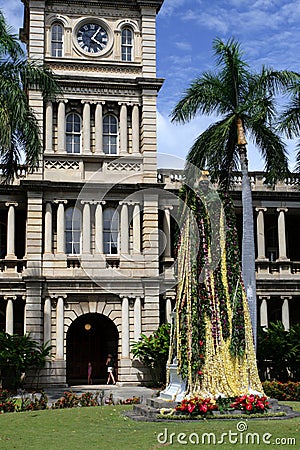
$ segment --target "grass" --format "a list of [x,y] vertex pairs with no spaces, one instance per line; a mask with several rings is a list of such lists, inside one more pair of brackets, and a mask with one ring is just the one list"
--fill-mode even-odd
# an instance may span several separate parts
[[[248,425],[248,430],[243,433],[238,432],[238,439],[245,439],[246,433],[258,433],[261,442],[245,445],[245,441],[241,444],[230,444],[228,436],[225,436],[226,444],[201,444],[202,433],[215,433],[218,441],[223,433],[237,433],[237,425],[241,420],[234,420],[187,422],[144,422],[134,421],[122,415],[122,410],[131,410],[132,406],[120,406],[111,406],[39,411],[16,413],[9,413],[0,415],[0,448],[29,450],[33,449],[52,450],[59,448],[63,450],[95,449],[108,450],[143,450],[163,448],[167,446],[173,449],[192,448],[210,449],[215,448],[240,449],[269,449],[273,447],[276,438],[296,438],[296,445],[276,445],[276,448],[300,448],[299,432],[300,428],[300,417],[287,420],[243,420]],[[179,433],[185,433],[186,437],[181,436],[181,440],[189,440],[190,433],[197,433],[200,438],[199,445],[188,444],[184,445],[177,442]],[[268,438],[271,445],[262,442],[263,433],[269,433],[273,436]],[[300,412],[300,402],[284,402],[290,405],[296,410]],[[164,442],[165,429],[167,429],[168,442]],[[170,444],[170,433],[177,433]],[[160,440],[160,444],[156,437],[161,433]],[[191,439],[196,439],[194,434]],[[236,439],[233,434],[231,439]]]

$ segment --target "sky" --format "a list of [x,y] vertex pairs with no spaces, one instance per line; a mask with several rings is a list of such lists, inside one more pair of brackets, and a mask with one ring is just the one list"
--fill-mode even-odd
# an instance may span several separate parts
[[[299,48],[300,44],[300,0],[165,0],[157,18],[157,76],[166,80],[158,96],[158,107],[157,120],[159,161],[161,166],[170,166],[170,156],[173,155],[172,166],[181,166],[188,151],[197,136],[206,129],[213,119],[205,116],[199,116],[189,123],[184,125],[171,124],[170,113],[192,81],[204,71],[214,69],[215,61],[212,48],[213,40],[217,37],[226,41],[233,36],[241,45],[245,59],[253,70],[259,70],[263,64],[278,69],[300,70]],[[8,22],[17,31],[22,26],[23,16],[23,5],[20,0],[0,0],[0,7],[4,13]],[[251,143],[248,150],[250,170],[263,170],[263,163],[257,150]],[[293,167],[295,142],[289,141],[288,148],[292,168]]]

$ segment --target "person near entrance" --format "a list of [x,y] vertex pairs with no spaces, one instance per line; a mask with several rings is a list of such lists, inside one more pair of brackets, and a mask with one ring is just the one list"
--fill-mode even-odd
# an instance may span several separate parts
[[109,384],[111,378],[113,384],[117,384],[116,383],[113,372],[114,372],[114,360],[111,354],[108,354],[106,362],[106,364],[108,375],[107,384]]
[[92,365],[90,361],[88,364],[88,381],[87,379],[88,385],[91,384],[92,384],[92,377],[91,379],[92,373]]

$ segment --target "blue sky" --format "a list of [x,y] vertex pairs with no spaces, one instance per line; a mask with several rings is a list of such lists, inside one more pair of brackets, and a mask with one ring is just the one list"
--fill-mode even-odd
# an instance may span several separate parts
[[[216,36],[225,40],[234,36],[241,44],[246,59],[253,69],[257,70],[264,64],[279,69],[288,69],[300,71],[299,49],[300,43],[300,0],[165,0],[157,19],[157,76],[166,79],[158,98],[158,150],[160,154],[168,154],[166,158],[160,157],[161,165],[170,165],[169,155],[174,155],[172,166],[180,165],[195,138],[211,123],[211,119],[206,117],[198,117],[186,126],[170,124],[169,114],[192,80],[206,70],[213,68],[214,64],[212,49],[212,41]],[[22,25],[23,5],[20,0],[0,1],[0,6],[9,22],[17,31]],[[250,144],[249,149],[250,169],[263,169],[263,164],[256,149]],[[294,143],[290,142],[288,146],[293,162]]]

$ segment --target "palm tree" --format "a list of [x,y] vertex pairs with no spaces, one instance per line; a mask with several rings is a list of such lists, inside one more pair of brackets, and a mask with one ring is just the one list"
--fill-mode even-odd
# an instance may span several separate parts
[[242,242],[242,273],[249,304],[255,342],[256,340],[256,292],[254,230],[251,187],[248,173],[247,142],[248,135],[259,148],[265,163],[266,181],[273,184],[279,179],[283,179],[288,171],[288,163],[283,141],[272,126],[276,112],[274,96],[283,89],[297,76],[293,73],[288,71],[276,71],[262,67],[260,73],[253,73],[243,58],[239,43],[232,38],[225,43],[218,38],[214,40],[213,47],[217,58],[216,63],[217,71],[204,72],[201,76],[193,81],[183,97],[175,107],[171,114],[172,121],[183,123],[188,122],[198,114],[210,115],[215,114],[220,116],[220,120],[208,127],[196,140],[189,152],[187,158],[188,162],[201,169],[208,168],[212,182],[217,182],[221,189],[228,190],[232,178],[233,172],[240,169],[242,174],[243,237]]
[[55,98],[59,91],[58,85],[51,71],[41,64],[37,62],[29,62],[16,36],[7,24],[2,12],[0,10],[0,125],[1,129],[0,138],[0,163],[3,164],[3,175],[7,183],[17,176],[17,169],[22,157],[22,151],[26,156],[26,163],[29,169],[33,169],[37,166],[39,157],[41,150],[40,131],[37,120],[28,102],[27,89],[33,89],[40,90],[43,96],[44,100]]
[[[291,84],[288,90],[291,97],[289,103],[283,111],[279,118],[279,124],[278,129],[286,134],[288,138],[296,138],[300,136],[300,81],[298,80]],[[300,141],[296,148],[297,152],[296,157],[296,164],[295,171],[300,173]]]

